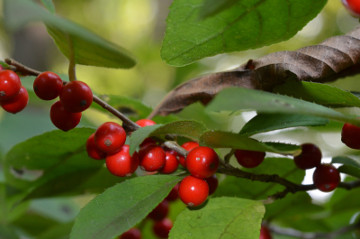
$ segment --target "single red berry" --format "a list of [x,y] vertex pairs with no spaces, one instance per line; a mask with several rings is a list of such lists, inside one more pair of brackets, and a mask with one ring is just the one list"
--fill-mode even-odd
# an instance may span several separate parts
[[169,204],[167,200],[163,200],[148,216],[150,218],[155,221],[160,221],[167,217],[169,210]]
[[186,167],[191,174],[196,177],[201,178],[207,178],[211,176],[215,173],[217,169],[219,164],[219,160],[218,156],[212,148],[200,146],[191,150],[188,154],[186,158]]
[[166,218],[161,221],[155,222],[155,224],[153,226],[153,231],[155,235],[161,238],[168,238],[169,233],[173,225],[172,221],[168,218]]
[[[188,151],[189,152],[193,149],[197,147],[199,147],[199,143],[193,141],[189,141],[189,142],[184,143],[181,147]],[[186,168],[186,161],[185,157],[181,156],[179,156],[179,162],[182,166]]]
[[79,124],[82,114],[80,113],[73,113],[66,111],[60,101],[56,101],[52,106],[50,110],[50,118],[53,124],[58,128],[64,131],[67,131],[74,128]]
[[218,186],[218,180],[215,174],[213,175],[212,176],[205,179],[209,186],[209,195],[212,195],[216,190]]
[[356,17],[360,17],[360,4],[359,0],[342,0],[343,5],[347,8],[352,15]]
[[343,126],[341,136],[341,141],[350,148],[355,149],[360,149],[360,127],[353,125],[349,123],[345,123]]
[[321,150],[315,145],[310,143],[306,143],[301,145],[301,153],[298,155],[294,157],[294,161],[297,167],[304,170],[309,169],[316,167],[321,164],[321,160],[322,156]]
[[97,160],[104,159],[106,159],[105,158],[107,154],[99,149],[95,143],[95,142],[94,138],[95,134],[94,132],[93,134],[91,134],[87,140],[86,145],[87,152],[88,156],[92,158]]
[[135,228],[131,228],[131,229],[126,232],[124,232],[120,237],[119,235],[119,239],[141,239],[141,231],[139,229]]
[[179,184],[176,184],[173,189],[172,189],[168,195],[165,199],[168,201],[174,201],[178,199],[178,194]]
[[337,187],[340,182],[340,174],[336,168],[333,165],[329,164],[322,164],[318,166],[317,167],[313,174],[313,181],[316,187],[320,190],[324,192],[329,192],[333,190]]
[[33,84],[33,88],[36,95],[41,99],[46,100],[50,100],[54,99],[59,96],[61,91],[63,87],[63,82],[60,77],[56,74],[52,72],[46,71],[48,72],[43,72],[37,76]]
[[14,97],[19,93],[21,86],[21,82],[19,77],[14,71],[8,70],[3,70],[1,71],[0,72],[0,101],[9,100]]
[[126,133],[122,126],[114,122],[106,122],[99,126],[95,133],[94,140],[95,138],[95,143],[100,150],[108,154],[114,154],[120,151],[126,140]]
[[173,173],[178,167],[179,162],[178,161],[175,154],[169,151],[166,151],[165,154],[165,163],[161,170],[160,171],[161,173],[168,174]]
[[271,234],[269,230],[266,226],[262,225],[261,228],[260,232],[260,236],[259,239],[272,239],[272,238]]
[[152,172],[160,170],[165,164],[165,159],[166,155],[164,150],[159,146],[153,145],[148,145],[146,146],[141,148],[139,152],[140,164],[143,170],[150,172]]
[[81,112],[87,109],[91,104],[93,100],[93,96],[92,92],[90,88],[86,83],[79,81],[74,81],[67,83],[63,88],[60,94],[60,100],[66,110],[70,112]]
[[137,168],[139,164],[139,160],[138,155],[136,152],[131,156],[129,152],[129,145],[123,145],[120,151],[114,154],[106,156],[106,165],[110,173],[117,176],[122,177],[129,176],[133,173],[134,173]]
[[235,156],[237,160],[240,165],[246,168],[252,168],[256,167],[262,163],[265,157],[266,153],[264,152],[255,151],[243,150],[239,150],[239,149],[235,151]]
[[29,96],[27,90],[26,91],[25,87],[21,87],[20,90],[17,95],[9,100],[4,100],[0,102],[1,105],[4,110],[6,111],[14,114],[19,112],[23,110],[26,106],[28,104]]
[[157,123],[152,120],[148,119],[141,119],[135,122],[135,123],[139,125],[140,127],[144,127],[154,125]]
[[207,198],[209,194],[209,187],[207,182],[203,179],[198,178],[191,176],[187,176],[180,182],[179,189],[179,196],[182,201],[186,204],[191,207],[201,205]]

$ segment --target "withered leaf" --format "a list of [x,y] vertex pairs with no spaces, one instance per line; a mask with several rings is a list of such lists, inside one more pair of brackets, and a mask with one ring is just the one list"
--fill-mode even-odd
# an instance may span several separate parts
[[207,104],[218,92],[225,88],[232,87],[241,87],[260,90],[271,91],[276,86],[283,83],[290,77],[294,77],[299,80],[318,82],[323,83],[333,81],[340,78],[356,74],[360,72],[360,26],[354,30],[344,35],[332,37],[319,44],[302,48],[296,51],[285,51],[275,52],[255,60],[250,60],[245,64],[231,71],[216,73],[205,76],[188,81],[180,85],[170,92],[168,94],[149,116],[151,118],[156,115],[165,115],[182,110],[184,107],[197,101]]

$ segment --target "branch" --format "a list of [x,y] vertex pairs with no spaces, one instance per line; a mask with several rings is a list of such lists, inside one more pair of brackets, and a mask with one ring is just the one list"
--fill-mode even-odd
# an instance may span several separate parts
[[188,81],[172,90],[154,110],[147,118],[151,118],[157,114],[164,115],[182,110],[184,107],[197,101],[207,104],[214,96],[224,88],[233,87],[241,87],[260,90],[272,91],[274,87],[284,83],[289,77],[294,77],[300,81],[327,82],[334,81],[340,78],[354,75],[360,73],[360,27],[345,35],[332,37],[317,45],[302,48],[296,51],[288,51],[276,52],[254,60],[250,60],[245,64],[231,71],[212,74]]

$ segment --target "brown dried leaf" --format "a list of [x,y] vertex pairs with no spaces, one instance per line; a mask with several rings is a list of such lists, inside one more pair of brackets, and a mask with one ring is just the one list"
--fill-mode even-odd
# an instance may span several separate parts
[[360,72],[360,27],[347,34],[330,38],[317,45],[305,47],[295,51],[285,51],[277,52],[267,55],[256,60],[250,60],[245,64],[237,68],[232,71],[216,73],[188,81],[172,90],[154,110],[149,117],[150,118],[158,114],[165,115],[182,110],[184,107],[197,101],[207,104],[218,92],[225,88],[232,87],[241,87],[262,90],[271,91],[273,87],[282,83],[289,77],[294,76],[299,80],[319,82],[326,82],[333,81],[342,77],[356,74]]

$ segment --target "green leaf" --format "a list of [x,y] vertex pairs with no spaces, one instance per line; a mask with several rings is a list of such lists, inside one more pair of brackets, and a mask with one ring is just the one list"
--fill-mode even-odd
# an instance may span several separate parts
[[332,163],[338,163],[346,165],[351,166],[358,168],[360,168],[360,160],[356,158],[355,160],[355,158],[351,158],[346,156],[339,156],[332,158]]
[[170,8],[170,12],[167,19],[167,25],[161,53],[162,58],[169,64],[177,66],[182,66],[203,58],[221,53],[245,50],[260,47],[289,39],[305,26],[305,24],[315,17],[325,5],[326,0],[301,0],[240,0],[232,6],[213,16],[203,19],[201,17],[205,0],[174,0]]
[[42,232],[42,233],[37,236],[37,239],[68,239],[71,231],[72,225],[73,227],[73,222],[71,222],[69,223],[59,224]]
[[281,94],[290,96],[319,104],[327,106],[346,107],[351,106],[360,107],[360,99],[350,92],[340,89],[339,88],[321,83],[309,82],[305,81],[289,80],[288,82],[275,88],[273,92],[277,92]]
[[47,10],[48,10],[52,13],[55,13],[55,6],[52,0],[41,0],[41,1]]
[[298,114],[321,117],[355,124],[360,125],[360,120],[356,116],[343,114],[327,107],[306,101],[282,95],[256,90],[241,88],[227,88],[220,92],[210,103],[207,108],[208,110],[219,111],[255,110],[259,113],[273,113],[294,114]]
[[207,130],[202,124],[195,121],[191,121],[185,120],[187,121],[177,121],[169,123],[165,125],[154,125],[141,128],[132,133],[130,137],[130,154],[132,154],[141,143],[147,138],[152,136],[159,137],[169,134],[188,138],[192,140],[198,141],[203,132]]
[[211,200],[200,210],[193,210],[187,209],[179,214],[171,231],[170,232],[169,239],[205,238],[210,239],[221,238],[228,239],[233,238],[250,239],[259,238],[260,228],[261,222],[265,211],[264,207],[260,202],[251,200],[227,197],[209,199]]
[[[14,146],[7,154],[5,158],[4,165],[6,179],[9,184],[22,189],[30,193],[43,185],[57,178],[85,170],[99,169],[104,163],[92,159],[87,156],[85,145],[87,139],[94,130],[87,128],[77,128],[68,132],[64,132],[57,130],[49,132],[36,136]],[[68,182],[69,190],[75,186],[73,182]]]
[[81,210],[76,220],[69,239],[106,239],[113,238],[121,234],[129,229],[139,222],[149,214],[168,194],[171,190],[181,179],[181,177],[166,175],[150,175],[148,176],[138,177],[125,181],[110,188],[95,198]]
[[200,143],[214,148],[228,148],[250,150],[255,151],[270,152],[286,154],[293,154],[298,152],[299,146],[273,142],[269,143],[263,143],[251,138],[234,133],[229,132],[217,131],[207,131],[202,135],[200,139]]
[[0,224],[0,238],[3,239],[19,239],[20,237],[16,234],[16,230],[12,226]]
[[288,114],[262,113],[264,114],[259,114],[254,117],[244,125],[240,132],[240,134],[248,136],[256,134],[261,133],[267,132],[275,130],[288,128],[292,127],[307,126],[322,126],[328,124],[329,120],[322,118],[313,116],[293,114]]
[[344,173],[357,178],[360,178],[360,169],[359,167],[355,167],[347,165],[343,165],[338,168],[338,170],[339,172]]
[[72,22],[50,13],[39,5],[29,0],[4,0],[4,15],[6,20],[4,22],[9,29],[16,30],[31,21],[40,21],[44,22],[48,29],[48,31],[63,54],[69,59],[74,55],[75,63],[79,64],[115,68],[129,68],[135,66],[135,61],[128,51],[106,40],[84,28]]
[[[249,179],[235,177],[233,176],[227,176],[221,183],[213,196],[234,196],[244,198],[255,199],[265,199],[269,196],[281,191],[285,189],[285,187],[279,184],[268,182],[253,181]],[[242,169],[242,170],[256,174],[269,174],[270,171],[272,174],[276,174],[294,183],[300,184],[303,180],[305,175],[305,171],[297,168],[292,160],[288,158],[266,158],[258,167],[251,169]]]
[[238,0],[225,0],[221,1],[215,0],[205,0],[202,8],[200,14],[202,18],[212,16],[231,7],[238,2],[240,1]]

